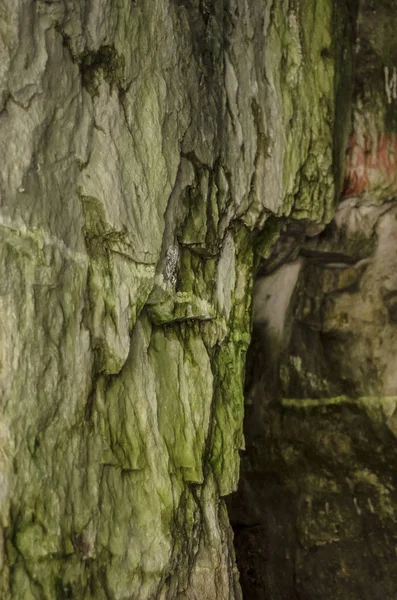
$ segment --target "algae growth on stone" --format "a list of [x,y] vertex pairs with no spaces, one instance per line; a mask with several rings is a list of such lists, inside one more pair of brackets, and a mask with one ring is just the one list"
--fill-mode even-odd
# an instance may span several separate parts
[[352,57],[347,4],[330,0],[205,2],[196,0],[62,0],[58,2],[6,0],[2,3],[0,25],[1,68],[0,351],[0,527],[0,595],[3,600],[70,598],[82,600],[241,599],[230,526],[223,498],[237,488],[243,436],[243,381],[251,328],[252,283],[259,256],[269,252],[277,237],[277,222],[291,217],[321,226],[332,218],[348,120],[348,94]]

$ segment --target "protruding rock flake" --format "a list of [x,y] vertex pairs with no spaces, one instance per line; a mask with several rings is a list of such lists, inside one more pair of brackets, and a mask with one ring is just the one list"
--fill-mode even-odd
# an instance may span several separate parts
[[165,259],[165,281],[170,283],[171,285],[175,286],[177,279],[178,269],[179,265],[180,255],[178,246],[172,245],[167,249]]
[[385,83],[385,88],[388,104],[392,104],[393,100],[397,100],[397,70],[395,66],[391,69],[387,66],[384,67]]

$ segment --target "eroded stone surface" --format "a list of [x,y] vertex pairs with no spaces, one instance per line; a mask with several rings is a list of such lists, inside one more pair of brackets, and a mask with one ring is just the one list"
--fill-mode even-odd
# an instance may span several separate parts
[[226,599],[241,598],[228,519],[222,498],[237,487],[242,432],[244,360],[250,337],[250,308],[255,248],[265,254],[274,236],[269,217],[292,216],[323,224],[331,219],[348,105],[340,117],[338,109],[351,64],[351,34],[345,5],[325,0],[209,3],[196,0],[77,0],[51,1],[4,0],[0,22],[1,65],[0,304],[1,334],[0,393],[1,401],[0,446],[1,599],[30,600],[59,598],[137,600],[157,598]]

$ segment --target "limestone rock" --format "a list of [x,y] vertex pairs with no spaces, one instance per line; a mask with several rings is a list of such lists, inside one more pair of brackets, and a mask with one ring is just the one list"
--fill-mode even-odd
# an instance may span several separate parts
[[328,0],[283,1],[127,0],[3,0],[0,21],[0,177],[0,358],[0,564],[0,597],[5,600],[71,598],[82,600],[241,599],[224,496],[236,489],[239,473],[239,451],[243,446],[243,379],[251,326],[251,294],[258,247],[267,252],[274,241],[272,221],[290,216],[323,227],[332,217],[339,183],[349,112],[348,91],[352,64],[352,36],[347,4]]

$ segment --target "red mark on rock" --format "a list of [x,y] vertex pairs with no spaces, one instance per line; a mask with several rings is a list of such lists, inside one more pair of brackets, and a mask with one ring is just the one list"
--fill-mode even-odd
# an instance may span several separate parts
[[374,136],[365,133],[358,135],[353,135],[350,140],[348,154],[347,170],[343,194],[343,197],[353,197],[358,196],[366,192],[387,190],[388,193],[397,191],[397,134],[382,133]]

